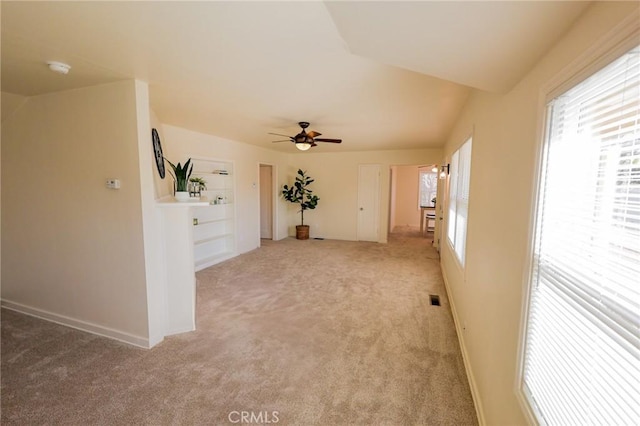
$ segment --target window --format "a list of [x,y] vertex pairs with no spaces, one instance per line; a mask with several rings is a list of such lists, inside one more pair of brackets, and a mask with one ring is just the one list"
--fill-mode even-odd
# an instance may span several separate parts
[[465,258],[466,234],[469,198],[469,190],[472,141],[470,137],[452,156],[450,166],[449,207],[447,231],[448,238],[460,263],[464,266]]
[[428,170],[419,170],[419,207],[426,206],[432,206],[435,204],[433,200],[436,198],[437,192],[437,183],[438,185],[437,173],[432,171],[431,171],[430,167]]
[[640,48],[635,48],[603,69],[551,101],[547,108],[548,131],[544,145],[536,222],[522,380],[523,394],[541,424],[640,424],[640,348],[639,325],[640,301]]

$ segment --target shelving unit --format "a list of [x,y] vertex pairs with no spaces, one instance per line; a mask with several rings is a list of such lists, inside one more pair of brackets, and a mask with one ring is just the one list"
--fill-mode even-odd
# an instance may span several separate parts
[[233,170],[233,162],[229,161],[203,158],[191,157],[194,165],[192,177],[199,177],[205,179],[207,189],[201,192],[201,200],[209,200],[210,204],[206,206],[193,208],[193,233],[195,270],[198,271],[235,256],[236,250],[235,207],[235,194]]
[[160,214],[161,222],[161,235],[164,258],[169,260],[162,265],[166,279],[166,310],[165,325],[163,335],[170,335],[195,330],[195,316],[196,284],[194,270],[193,232],[193,227],[190,222],[193,216],[193,209],[208,207],[208,202],[201,200],[191,200],[187,202],[178,202],[172,195],[156,201],[156,205]]

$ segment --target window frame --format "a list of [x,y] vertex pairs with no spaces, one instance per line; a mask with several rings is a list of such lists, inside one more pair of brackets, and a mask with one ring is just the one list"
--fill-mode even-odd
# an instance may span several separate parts
[[[453,202],[455,206],[455,212],[453,218],[455,218],[454,233],[454,240],[457,229],[458,207],[459,190],[460,190],[458,177],[459,175],[461,152],[468,143],[469,147],[467,185],[470,190],[471,176],[471,170],[473,147],[473,133],[464,138],[462,143],[458,147],[450,156],[446,178],[447,180],[446,194],[447,198],[446,217],[446,225],[444,229],[446,236],[447,245],[452,252],[455,260],[460,269],[464,271],[466,262],[468,231],[469,207],[470,202],[468,198],[466,207],[467,211],[466,222],[464,228],[464,246],[461,255],[458,251],[455,241],[451,240],[450,229],[452,214],[451,207]],[[451,188],[454,187],[454,176],[455,178],[455,198],[452,197]],[[456,163],[456,167],[452,166]]]
[[538,216],[540,193],[544,187],[543,170],[546,158],[546,142],[550,131],[549,114],[549,102],[599,71],[637,45],[640,34],[640,26],[635,16],[628,16],[617,26],[589,48],[541,86],[538,97],[536,141],[534,163],[534,172],[532,176],[527,247],[523,272],[523,287],[518,345],[518,354],[514,386],[514,392],[524,414],[530,424],[543,424],[529,400],[526,394],[524,381],[525,359],[527,344],[528,321],[530,314],[530,306],[534,284],[535,254],[536,234],[539,224]]

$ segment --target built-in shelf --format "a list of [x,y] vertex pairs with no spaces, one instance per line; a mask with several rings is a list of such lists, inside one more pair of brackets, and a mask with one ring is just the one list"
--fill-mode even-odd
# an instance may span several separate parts
[[166,196],[156,201],[156,205],[160,207],[164,207],[171,208],[175,207],[177,208],[206,206],[210,205],[210,200],[206,198],[202,198],[198,199],[194,198],[188,201],[178,201],[172,196]]
[[225,217],[223,218],[221,218],[209,220],[198,221],[198,223],[193,226],[201,226],[209,224],[233,220],[231,218]]
[[[195,330],[195,313],[196,289],[195,272],[236,256],[235,207],[233,203],[235,198],[234,183],[232,174],[233,162],[192,157],[195,170],[211,170],[206,174],[193,172],[192,177],[203,177],[207,183],[208,189],[202,192],[200,198],[193,198],[186,201],[178,201],[172,196],[167,196],[156,201],[160,216],[162,245],[166,261],[164,266],[166,274],[166,320],[165,335],[180,333]],[[229,170],[229,175],[216,174],[211,171],[220,169]],[[193,226],[195,218],[198,224]]]
[[[234,256],[236,252],[235,207],[235,192],[233,174],[234,165],[232,161],[197,157],[192,155],[191,159],[195,167],[191,177],[199,177],[204,179],[206,183],[206,189],[201,192],[202,199],[210,200],[208,204],[192,209],[193,219],[197,219],[197,225],[193,225],[194,254],[196,271],[206,268]],[[228,174],[215,173],[218,170],[226,170]]]
[[221,234],[213,236],[207,238],[199,239],[194,240],[194,244],[196,245],[216,240],[232,236],[235,235],[232,233],[228,233],[224,234]]

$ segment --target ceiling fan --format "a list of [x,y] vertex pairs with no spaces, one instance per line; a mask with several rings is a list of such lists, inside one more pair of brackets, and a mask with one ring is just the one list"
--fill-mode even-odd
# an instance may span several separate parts
[[305,129],[309,126],[310,122],[300,122],[298,123],[302,130],[300,133],[294,136],[290,136],[276,133],[268,133],[268,134],[287,137],[288,139],[285,140],[273,141],[273,143],[286,142],[293,142],[299,150],[305,151],[316,145],[316,142],[341,143],[342,139],[338,139],[316,138],[322,134],[312,130],[307,133]]

